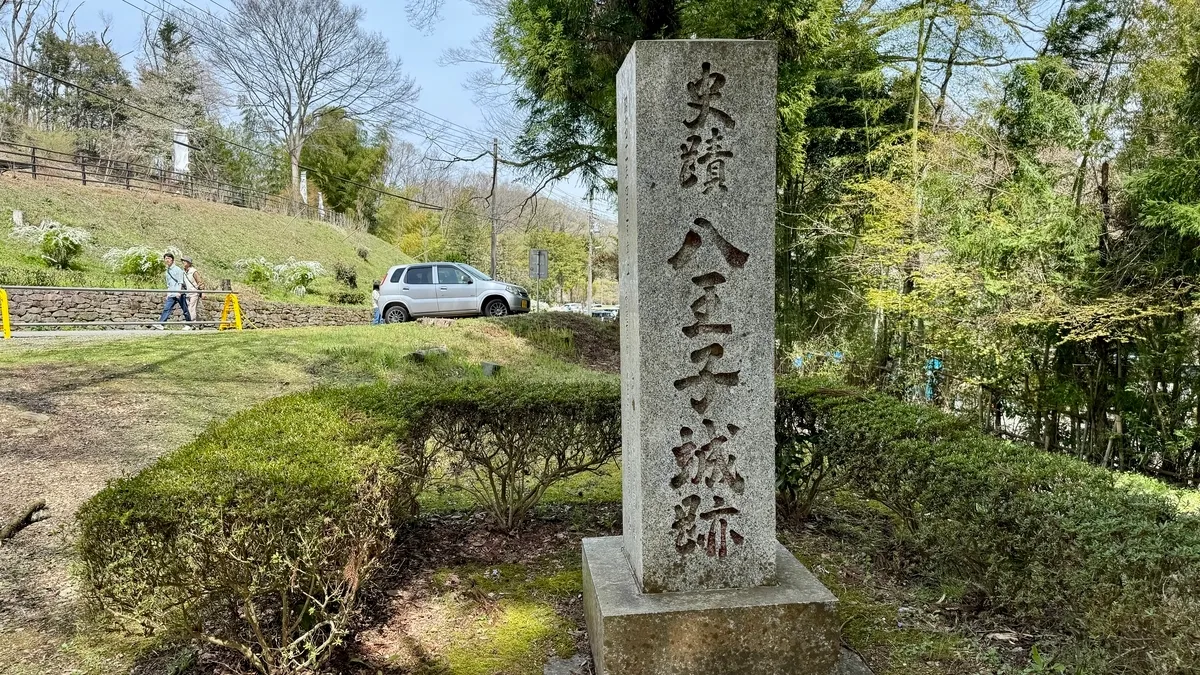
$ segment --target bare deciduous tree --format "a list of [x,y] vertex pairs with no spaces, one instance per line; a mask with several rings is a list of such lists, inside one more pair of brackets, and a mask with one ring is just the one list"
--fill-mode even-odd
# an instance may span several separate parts
[[231,13],[220,18],[207,14],[200,17],[207,29],[194,35],[211,61],[217,77],[225,80],[239,95],[247,111],[279,137],[290,157],[292,192],[299,193],[300,154],[322,111],[341,107],[352,117],[370,125],[385,125],[402,116],[395,104],[414,98],[418,90],[412,80],[402,73],[400,60],[390,57],[384,37],[362,29],[363,10],[336,0],[233,0]]
[[[8,58],[19,63],[28,64],[32,59],[33,42],[39,32],[51,26],[58,14],[57,2],[47,2],[43,0],[0,0],[0,34],[3,38]],[[11,71],[9,77],[9,87],[19,87],[28,82],[29,74],[25,72],[16,64],[9,64]]]

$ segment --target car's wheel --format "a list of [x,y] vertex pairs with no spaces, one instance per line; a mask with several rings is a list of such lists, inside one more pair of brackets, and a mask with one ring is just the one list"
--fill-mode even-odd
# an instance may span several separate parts
[[409,314],[405,307],[401,305],[395,305],[388,307],[384,315],[384,320],[387,324],[408,322],[409,318]]
[[502,317],[509,314],[509,308],[505,301],[499,298],[495,298],[488,301],[484,308],[484,314],[493,317]]

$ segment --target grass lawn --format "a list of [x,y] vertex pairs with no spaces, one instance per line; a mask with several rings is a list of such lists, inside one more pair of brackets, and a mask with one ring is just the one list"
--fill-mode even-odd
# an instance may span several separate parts
[[[6,176],[0,179],[0,240],[0,282],[16,285],[29,282],[32,273],[50,274],[51,284],[137,287],[157,285],[158,279],[147,281],[115,275],[102,263],[101,256],[111,248],[124,249],[138,245],[161,251],[173,245],[192,258],[213,285],[221,277],[241,281],[241,274],[233,268],[234,261],[261,256],[276,264],[290,258],[319,261],[330,274],[315,285],[318,294],[338,290],[332,275],[334,262],[351,265],[357,269],[359,287],[369,295],[371,282],[381,277],[388,267],[410,260],[398,248],[363,231],[343,229],[327,223],[151,192]],[[93,236],[76,273],[56,274],[46,268],[30,245],[8,237],[12,210],[23,210],[26,223],[35,224],[46,218],[86,230]],[[362,260],[356,252],[361,247],[370,250],[368,260]],[[296,299],[280,292],[267,292],[267,296]]]

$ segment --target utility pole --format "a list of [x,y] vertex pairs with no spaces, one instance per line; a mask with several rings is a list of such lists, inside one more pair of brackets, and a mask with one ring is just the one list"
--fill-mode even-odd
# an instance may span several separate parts
[[587,274],[586,304],[585,305],[587,313],[590,317],[593,304],[593,285],[594,231],[595,229],[593,203],[591,194],[589,194],[589,202],[588,247]]
[[490,234],[490,275],[493,279],[496,277],[497,257],[497,195],[496,191],[497,185],[498,157],[498,138],[493,138],[493,166],[490,203],[491,236]]

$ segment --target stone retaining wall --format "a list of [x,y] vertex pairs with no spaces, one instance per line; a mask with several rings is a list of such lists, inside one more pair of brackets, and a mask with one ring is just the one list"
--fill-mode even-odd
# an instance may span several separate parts
[[[14,323],[62,321],[70,322],[117,321],[145,321],[149,324],[156,322],[162,308],[165,294],[143,294],[90,291],[8,290],[11,319]],[[364,324],[371,322],[371,310],[366,307],[347,307],[304,305],[249,300],[239,296],[244,328],[272,328]],[[220,292],[208,292],[202,301],[200,320],[219,320],[225,294]],[[177,309],[173,314],[172,320],[182,319]],[[144,326],[126,326],[125,328],[140,328]]]

